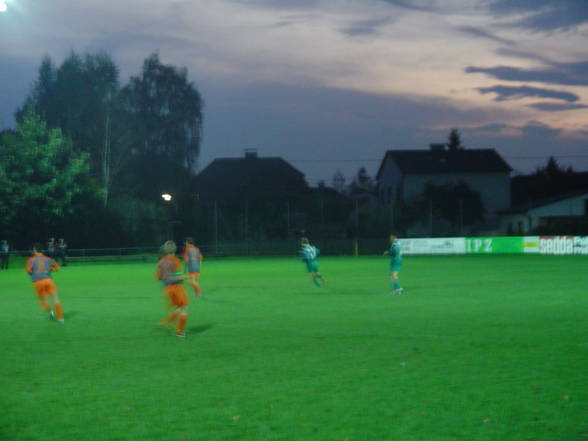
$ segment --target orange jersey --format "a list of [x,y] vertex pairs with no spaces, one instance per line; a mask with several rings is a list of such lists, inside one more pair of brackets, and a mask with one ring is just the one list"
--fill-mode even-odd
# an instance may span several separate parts
[[191,244],[187,244],[185,248],[183,255],[182,254],[183,258],[186,263],[188,272],[195,273],[200,272],[200,263],[203,259],[203,256],[198,247]]
[[28,259],[26,264],[25,271],[30,275],[33,282],[44,279],[52,279],[51,272],[59,270],[60,266],[51,258],[42,254],[35,254]]
[[157,279],[162,281],[165,286],[182,283],[182,279],[179,279],[175,273],[181,270],[181,264],[180,260],[176,257],[170,254],[168,254],[159,260],[157,267],[157,271],[156,275]]

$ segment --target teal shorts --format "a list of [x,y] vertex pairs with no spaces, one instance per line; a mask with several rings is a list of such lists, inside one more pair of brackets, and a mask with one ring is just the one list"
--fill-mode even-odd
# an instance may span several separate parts
[[401,270],[402,264],[400,263],[392,263],[394,264],[390,264],[390,271],[393,272],[397,272]]
[[306,262],[307,270],[308,272],[315,273],[319,272],[319,267],[317,262],[315,261],[308,261],[310,262]]

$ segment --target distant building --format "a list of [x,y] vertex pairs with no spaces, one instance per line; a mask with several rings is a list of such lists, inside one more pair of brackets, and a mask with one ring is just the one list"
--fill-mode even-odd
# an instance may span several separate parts
[[304,174],[280,157],[259,157],[256,150],[248,149],[242,158],[216,158],[196,176],[196,190],[200,199],[230,204],[235,203],[241,204],[245,201],[276,200],[284,202],[290,198],[295,199],[306,193],[308,189]]
[[479,193],[484,207],[486,228],[498,224],[498,211],[509,207],[511,202],[510,183],[511,168],[494,149],[466,149],[450,150],[443,144],[431,144],[429,150],[387,150],[377,173],[377,196],[379,204],[394,204],[399,201],[409,203],[422,196],[427,184],[439,186],[464,182],[473,190]]
[[[558,229],[565,225],[570,226],[581,222],[585,222],[588,218],[588,190],[581,190],[514,206],[500,211],[500,229],[502,234],[517,235],[530,234],[538,229],[548,231],[553,228]],[[558,231],[558,234],[569,234],[569,231]]]
[[224,239],[285,238],[303,222],[305,203],[310,199],[308,186],[305,180],[304,174],[280,157],[259,157],[256,150],[248,149],[242,158],[216,158],[196,176],[192,189],[195,202],[194,207],[196,218],[192,227],[198,229],[201,235],[208,237],[220,237]]

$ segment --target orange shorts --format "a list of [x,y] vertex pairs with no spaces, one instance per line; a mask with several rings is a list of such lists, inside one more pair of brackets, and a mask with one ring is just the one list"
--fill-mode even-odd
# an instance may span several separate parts
[[43,298],[49,295],[57,294],[57,289],[52,279],[48,278],[37,280],[37,281],[33,282],[35,289],[39,298]]
[[196,279],[198,279],[200,276],[200,272],[188,272],[188,274],[189,274],[191,278]]
[[168,297],[172,304],[177,307],[187,306],[189,303],[189,301],[183,286],[182,284],[174,284],[166,286],[165,290]]

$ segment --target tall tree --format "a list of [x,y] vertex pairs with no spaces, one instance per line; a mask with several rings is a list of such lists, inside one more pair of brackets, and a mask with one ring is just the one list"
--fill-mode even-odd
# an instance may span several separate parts
[[74,150],[88,153],[92,172],[102,184],[105,205],[117,173],[121,170],[130,150],[129,133],[129,125],[118,99],[120,87],[118,77],[118,68],[108,54],[102,53],[80,55],[72,51],[59,68],[55,68],[52,60],[47,56],[42,60],[34,87],[25,104],[17,113],[17,121],[21,118],[28,106],[33,106],[38,114],[53,128],[61,128],[64,134],[72,139]]
[[89,163],[87,154],[74,152],[70,141],[63,136],[60,129],[50,129],[30,107],[23,111],[15,133],[5,133],[0,141],[2,155],[0,160],[0,224],[7,228],[11,225],[15,228],[27,228],[27,231],[39,234],[45,232],[66,216],[72,214],[76,207],[76,197],[82,194],[92,193],[96,194],[88,180]]
[[358,171],[356,176],[349,186],[349,190],[350,194],[369,193],[373,191],[375,185],[373,180],[367,172],[366,168],[363,165]]
[[344,192],[345,194],[345,181],[346,181],[345,177],[341,171],[338,168],[333,177],[332,184],[333,188],[338,192],[343,194]]
[[[137,158],[141,163],[147,178],[152,181],[159,177],[162,187],[178,179],[178,169],[184,169],[188,175],[194,172],[200,150],[203,109],[203,101],[196,87],[188,81],[186,69],[162,64],[157,54],[152,54],[144,63],[140,76],[132,77],[123,93],[130,112],[136,119],[141,140],[134,146]],[[169,164],[164,169],[163,164]]]
[[450,151],[454,151],[459,150],[464,148],[464,145],[462,143],[461,136],[457,128],[452,128],[448,136],[448,141],[447,146]]

